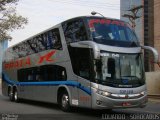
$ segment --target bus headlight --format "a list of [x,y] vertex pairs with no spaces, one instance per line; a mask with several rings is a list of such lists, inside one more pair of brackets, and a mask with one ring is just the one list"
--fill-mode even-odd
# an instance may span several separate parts
[[146,91],[143,91],[140,93],[143,97],[146,93]]
[[106,91],[97,90],[98,95],[99,94],[107,97],[111,95],[112,94]]

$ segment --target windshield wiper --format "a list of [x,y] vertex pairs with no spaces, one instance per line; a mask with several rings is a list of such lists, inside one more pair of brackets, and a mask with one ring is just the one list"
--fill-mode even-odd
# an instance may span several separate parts
[[131,41],[130,47],[137,47],[137,45],[135,41],[133,41],[132,43]]
[[100,35],[101,36],[92,37],[95,39],[102,39],[104,37]]

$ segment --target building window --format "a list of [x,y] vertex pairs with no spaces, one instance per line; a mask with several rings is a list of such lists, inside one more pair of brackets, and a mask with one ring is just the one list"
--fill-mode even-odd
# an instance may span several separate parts
[[144,0],[144,4],[148,4],[148,0]]
[[148,13],[148,7],[145,7],[144,9],[144,13]]
[[43,66],[30,68],[18,70],[18,81],[23,82],[34,82],[49,81],[59,81],[66,80],[67,78],[67,76],[65,68],[61,66],[55,65],[45,65]]
[[144,14],[144,17],[145,19],[148,18],[148,14]]
[[148,18],[147,18],[145,19],[144,20],[144,24],[146,24],[147,23],[148,25]]

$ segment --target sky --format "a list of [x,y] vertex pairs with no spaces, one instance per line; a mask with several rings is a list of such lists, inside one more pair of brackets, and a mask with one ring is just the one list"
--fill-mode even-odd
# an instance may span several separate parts
[[17,7],[17,13],[23,16],[28,18],[28,23],[29,24],[25,25],[24,29],[16,30],[10,33],[13,39],[9,42],[9,46],[11,46],[28,38],[34,35],[51,27],[67,19],[79,16],[91,15],[91,11],[95,11],[100,13],[107,17],[116,18],[120,19],[120,0],[19,0]]

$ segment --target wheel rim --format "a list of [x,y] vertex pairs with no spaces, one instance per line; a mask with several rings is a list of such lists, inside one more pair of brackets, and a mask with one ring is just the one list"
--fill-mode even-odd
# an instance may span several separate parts
[[69,99],[68,95],[64,94],[62,97],[62,107],[64,108],[69,104],[69,100],[68,97]]
[[18,98],[18,94],[17,91],[15,91],[14,95],[14,99],[16,102]]

